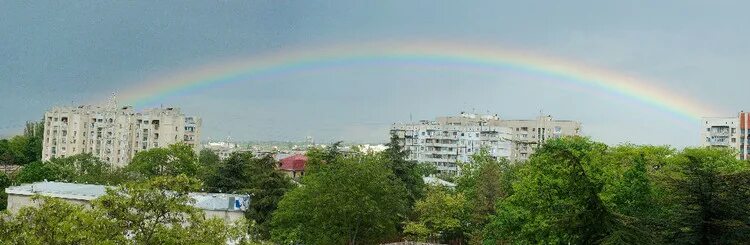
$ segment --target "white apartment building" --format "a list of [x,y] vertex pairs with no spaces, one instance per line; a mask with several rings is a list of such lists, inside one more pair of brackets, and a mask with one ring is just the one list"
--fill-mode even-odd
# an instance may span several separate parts
[[439,117],[434,121],[423,120],[417,123],[401,124],[394,124],[391,129],[392,133],[402,140],[404,146],[411,152],[409,159],[415,161],[435,164],[440,172],[457,173],[456,162],[468,162],[471,156],[483,147],[487,147],[491,155],[498,157],[504,157],[514,161],[526,161],[537,147],[549,139],[580,134],[581,123],[567,120],[555,120],[550,116],[541,116],[534,120],[502,120],[496,115],[480,115],[463,112],[457,116]]
[[509,157],[511,152],[510,145],[511,132],[510,128],[497,126],[490,126],[485,123],[489,120],[497,120],[496,117],[490,117],[471,114],[461,114],[460,118],[439,118],[434,121],[422,120],[417,123],[401,124],[394,124],[391,129],[391,133],[396,135],[402,142],[405,149],[410,151],[409,160],[432,164],[442,173],[453,174],[459,174],[458,162],[469,162],[472,155],[484,147],[488,150],[490,155],[497,157]]
[[750,159],[750,113],[744,112],[740,112],[737,117],[706,117],[702,118],[703,130],[701,130],[701,146],[708,147],[725,147],[733,149],[737,152],[737,158],[743,160]]
[[510,128],[512,132],[512,149],[510,159],[516,161],[523,161],[528,160],[531,155],[537,147],[541,146],[546,140],[554,138],[559,138],[563,136],[576,136],[581,134],[581,123],[569,120],[555,120],[549,115],[546,116],[540,116],[533,120],[501,120],[493,122],[491,124]]
[[185,143],[197,149],[199,141],[201,122],[199,118],[186,116],[177,108],[158,108],[137,112],[128,106],[118,108],[112,105],[104,107],[88,105],[73,107],[55,107],[45,113],[44,119],[45,127],[42,157],[45,161],[51,159],[85,153],[90,153],[115,166],[126,166],[137,152],[165,146],[180,142]]

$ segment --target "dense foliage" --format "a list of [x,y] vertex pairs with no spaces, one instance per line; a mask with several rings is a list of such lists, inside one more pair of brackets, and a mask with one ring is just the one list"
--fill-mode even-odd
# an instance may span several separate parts
[[305,244],[372,244],[397,235],[398,227],[407,210],[407,191],[403,184],[386,165],[387,158],[377,155],[369,155],[345,157],[341,156],[326,160],[326,163],[314,172],[305,175],[300,186],[287,193],[279,204],[278,210],[273,214],[272,227],[272,236],[275,241],[284,244],[300,241]]
[[284,194],[294,186],[288,176],[276,170],[277,163],[271,156],[255,157],[249,152],[231,154],[229,159],[220,163],[217,167],[215,172],[207,179],[206,184],[207,190],[215,192],[229,192],[247,194],[252,194],[252,200],[249,208],[245,216],[256,223],[249,232],[255,236],[262,239],[268,239],[270,236],[269,225],[271,218],[271,213],[276,210],[278,204]]
[[23,134],[15,136],[9,139],[0,139],[0,165],[24,165],[36,162],[41,161],[44,126],[42,122],[27,122]]
[[108,189],[106,194],[93,202],[89,208],[57,199],[45,197],[35,197],[35,201],[40,203],[39,207],[31,206],[23,208],[15,215],[5,214],[0,219],[0,241],[4,244],[221,244],[227,241],[242,241],[246,239],[244,232],[245,224],[227,224],[222,220],[215,218],[206,218],[202,211],[190,205],[193,200],[188,197],[188,192],[198,188],[198,181],[182,175],[175,177],[157,177],[145,182],[129,183],[119,187]]
[[[117,169],[91,155],[78,155],[41,162],[36,157],[28,157],[37,126],[30,125],[28,135],[0,141],[0,158],[24,165],[19,172],[0,176],[0,186],[47,180],[119,185],[94,203],[90,209],[47,198],[37,199],[40,205],[0,218],[0,242],[11,244],[119,244],[133,242],[140,244],[202,243],[211,244],[231,238],[270,240],[282,244],[370,244],[408,239],[419,241],[455,244],[742,244],[750,238],[750,162],[736,160],[736,152],[720,148],[689,148],[679,151],[665,146],[607,145],[582,137],[568,137],[547,140],[526,162],[513,162],[493,156],[483,150],[474,155],[470,162],[460,164],[462,175],[449,178],[456,187],[426,186],[421,178],[430,172],[418,163],[406,160],[409,154],[394,137],[385,151],[378,153],[346,152],[337,143],[327,147],[309,149],[305,175],[295,182],[277,169],[279,164],[271,155],[257,156],[250,153],[236,153],[223,160],[207,149],[196,154],[191,148],[180,144],[138,153],[129,166]],[[189,206],[185,192],[200,189],[204,191],[250,194],[253,198],[245,216],[249,222],[236,227],[206,218]],[[4,192],[0,199],[5,206]]]

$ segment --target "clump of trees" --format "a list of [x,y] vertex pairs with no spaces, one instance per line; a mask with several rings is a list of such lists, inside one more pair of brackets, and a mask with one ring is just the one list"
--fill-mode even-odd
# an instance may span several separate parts
[[[326,148],[315,148],[308,151],[308,164],[305,175],[296,183],[277,169],[279,163],[269,156],[256,156],[250,153],[237,153],[224,161],[208,150],[196,155],[190,147],[178,145],[138,153],[126,168],[114,168],[90,155],[81,155],[27,164],[16,175],[0,176],[0,185],[47,180],[61,180],[122,186],[95,202],[89,210],[52,200],[39,200],[44,204],[1,219],[3,242],[14,244],[30,243],[85,244],[97,241],[120,243],[125,233],[143,243],[212,243],[220,240],[245,238],[287,244],[369,244],[404,240],[457,244],[735,244],[750,240],[750,162],[735,159],[736,152],[718,148],[688,148],[680,151],[664,146],[606,145],[584,137],[564,137],[548,140],[525,162],[514,162],[492,156],[485,151],[475,154],[470,162],[460,164],[462,175],[450,178],[458,185],[453,188],[425,185],[421,177],[430,174],[430,168],[406,159],[408,154],[393,137],[386,151],[379,153],[353,153],[340,151],[338,143]],[[239,226],[223,226],[175,203],[184,203],[190,201],[158,190],[176,190],[181,193],[199,188],[203,191],[240,193],[253,196],[245,216],[248,222]],[[159,219],[164,226],[149,221],[147,227],[139,221]],[[107,228],[90,234],[86,230],[94,226]],[[176,226],[176,224],[204,224],[208,227]],[[82,233],[77,233],[64,223],[81,228]],[[199,235],[210,238],[198,241]],[[159,209],[167,206],[178,209]]]
[[246,226],[242,223],[228,224],[217,218],[206,218],[201,210],[190,205],[193,201],[187,194],[191,191],[195,191],[200,182],[183,175],[173,177],[157,177],[144,182],[130,183],[114,188],[108,189],[105,195],[97,199],[88,207],[78,204],[73,204],[59,199],[37,196],[33,200],[41,204],[37,207],[31,206],[22,208],[16,215],[5,213],[0,218],[0,241],[4,244],[221,244],[231,241],[239,243],[250,243],[244,231]]
[[0,164],[5,166],[14,165],[26,165],[35,162],[41,161],[44,126],[42,122],[27,122],[23,134],[15,136],[9,139],[0,139]]

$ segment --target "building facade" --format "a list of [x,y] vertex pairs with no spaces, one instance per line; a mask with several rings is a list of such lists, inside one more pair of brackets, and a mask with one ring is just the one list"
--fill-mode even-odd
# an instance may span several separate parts
[[46,160],[84,153],[89,153],[115,166],[126,166],[137,152],[170,145],[177,143],[185,143],[198,150],[201,124],[201,118],[185,116],[178,108],[160,108],[137,112],[131,107],[98,106],[86,105],[74,107],[55,107],[45,113],[44,120],[45,127],[43,145],[42,159]]
[[456,163],[461,162],[468,162],[473,154],[485,147],[493,157],[504,157],[513,161],[525,161],[539,145],[543,144],[547,139],[580,134],[581,125],[579,122],[564,120],[555,120],[550,116],[543,116],[533,120],[502,120],[496,115],[481,115],[461,112],[458,116],[439,117],[433,121],[423,120],[416,123],[394,124],[391,129],[391,133],[397,136],[405,148],[410,151],[409,160],[434,164],[441,173],[457,174],[459,170]]
[[394,124],[390,132],[398,137],[405,149],[410,151],[409,159],[417,162],[433,164],[439,172],[449,174],[459,174],[458,162],[469,162],[472,155],[479,152],[481,148],[486,148],[491,156],[509,158],[511,152],[510,145],[511,130],[507,127],[493,126],[488,125],[487,121],[498,120],[493,116],[485,116],[469,114],[462,114],[458,117],[444,117],[438,118],[434,121],[422,120],[417,123],[399,124]]
[[500,120],[494,123],[499,126],[510,128],[512,133],[511,141],[512,143],[510,159],[514,161],[527,161],[535,149],[544,143],[549,139],[555,138],[559,138],[563,136],[576,136],[581,134],[581,123],[569,120],[555,120],[549,115],[546,116],[540,116],[532,120]]
[[740,112],[737,117],[706,117],[702,118],[703,130],[701,130],[701,146],[708,147],[724,147],[734,149],[737,153],[737,158],[743,160],[750,159],[750,113],[746,112]]
[[[17,213],[21,208],[31,206],[38,206],[40,203],[31,199],[34,195],[38,195],[60,199],[73,204],[82,205],[89,205],[91,201],[105,194],[107,186],[99,185],[58,182],[48,182],[46,181],[9,187],[4,190],[8,194],[7,203],[7,209],[12,213]],[[191,205],[202,210],[205,214],[207,218],[218,218],[223,220],[228,223],[232,223],[244,218],[244,212],[247,208],[251,200],[250,195],[242,195],[218,193],[189,193],[189,197],[195,201]]]

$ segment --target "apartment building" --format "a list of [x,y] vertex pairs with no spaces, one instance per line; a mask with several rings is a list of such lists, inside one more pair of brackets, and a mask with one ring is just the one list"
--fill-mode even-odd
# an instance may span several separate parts
[[492,123],[494,125],[511,128],[512,136],[510,140],[512,143],[510,159],[516,161],[525,161],[529,158],[536,148],[545,143],[547,139],[558,138],[565,136],[576,136],[581,134],[581,123],[576,121],[566,120],[556,120],[550,115],[540,116],[532,120],[500,120]]
[[750,113],[746,112],[741,112],[735,117],[705,117],[702,119],[703,129],[701,132],[701,146],[708,147],[725,147],[733,149],[737,152],[738,159],[745,160],[750,159]]
[[84,105],[75,107],[55,107],[45,113],[44,120],[45,127],[43,145],[42,160],[48,160],[52,158],[69,156],[84,153],[90,153],[115,166],[126,166],[137,152],[165,146],[180,142],[188,144],[198,150],[201,124],[200,118],[186,116],[177,108],[158,108],[137,112],[130,106],[123,107]]
[[510,147],[511,129],[506,127],[488,125],[486,121],[497,120],[497,117],[462,113],[459,117],[444,117],[438,118],[434,121],[423,120],[416,123],[400,124],[394,124],[391,129],[391,133],[396,135],[400,139],[406,150],[410,151],[409,160],[432,164],[442,173],[451,174],[459,174],[458,162],[469,162],[472,155],[484,147],[488,150],[490,155],[497,157],[509,157],[511,151]]
[[457,162],[468,162],[473,154],[483,147],[487,148],[492,156],[508,158],[513,161],[526,161],[537,147],[549,139],[580,134],[581,123],[568,120],[555,120],[550,116],[541,116],[533,120],[504,120],[495,115],[482,115],[463,112],[456,116],[437,117],[434,121],[423,120],[416,123],[394,124],[391,129],[391,133],[396,135],[410,152],[409,160],[434,164],[439,171],[446,173],[458,173]]

